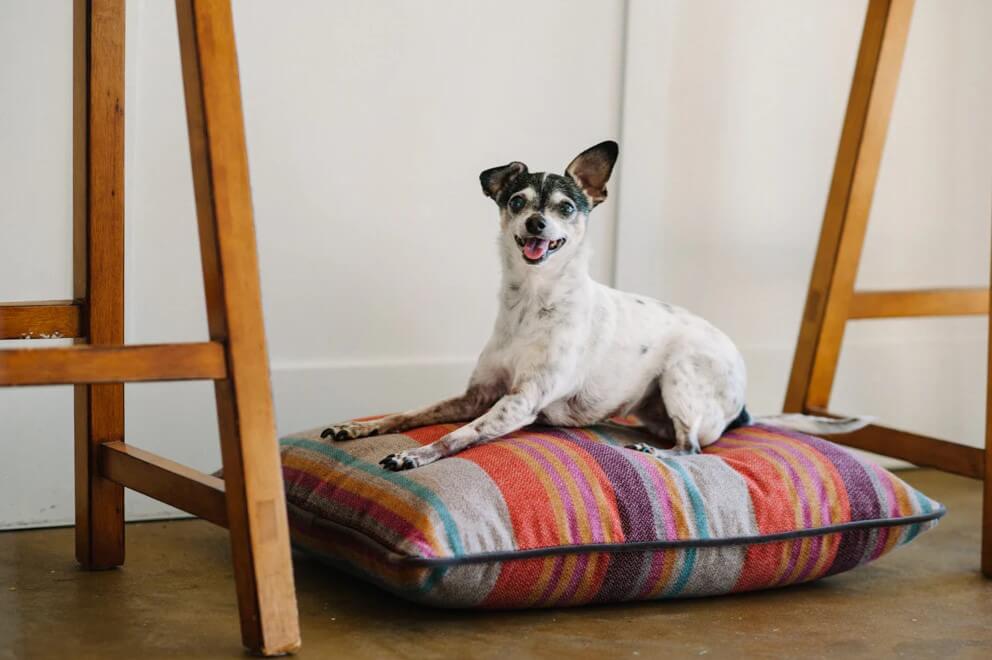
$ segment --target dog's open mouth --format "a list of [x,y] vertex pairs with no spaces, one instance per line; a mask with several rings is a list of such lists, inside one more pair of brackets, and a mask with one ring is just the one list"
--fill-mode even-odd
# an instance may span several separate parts
[[566,241],[565,237],[552,241],[535,237],[525,237],[515,236],[516,242],[520,248],[525,261],[531,264],[536,264],[541,262],[564,245]]

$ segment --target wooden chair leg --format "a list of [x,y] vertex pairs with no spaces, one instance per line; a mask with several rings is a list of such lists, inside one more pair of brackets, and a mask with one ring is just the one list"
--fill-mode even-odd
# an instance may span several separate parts
[[[987,360],[988,364],[986,402],[986,423],[985,446],[983,453],[984,462],[983,505],[981,559],[981,566],[983,574],[988,578],[992,578],[992,318],[990,318],[988,333],[988,347]],[[992,286],[990,286],[990,308],[992,308]],[[990,270],[990,280],[992,280],[992,270]]]
[[[84,302],[81,339],[92,344],[124,344],[124,113],[124,0],[76,0],[74,8],[74,131],[73,154],[74,219],[74,297]],[[97,460],[101,443],[123,441],[124,433],[124,384],[75,385],[76,556],[85,569],[107,569],[124,562],[124,520],[123,487],[100,476]]]
[[176,0],[192,164],[210,334],[213,340],[225,343],[229,378],[215,382],[229,525],[244,644],[251,650],[273,655],[293,651],[300,644],[286,510],[274,420],[264,330],[234,34],[229,0]]
[[870,0],[836,161],[784,407],[788,413],[827,408],[853,294],[873,194],[904,53],[913,6],[913,0]]

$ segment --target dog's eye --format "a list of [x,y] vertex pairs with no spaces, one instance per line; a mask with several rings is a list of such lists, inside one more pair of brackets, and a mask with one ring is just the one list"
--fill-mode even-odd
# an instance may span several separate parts
[[559,206],[559,210],[563,216],[567,216],[571,215],[575,210],[574,205],[569,202],[562,202]]
[[518,196],[511,198],[508,204],[509,208],[514,212],[518,212],[524,207],[525,203],[525,199],[521,196]]

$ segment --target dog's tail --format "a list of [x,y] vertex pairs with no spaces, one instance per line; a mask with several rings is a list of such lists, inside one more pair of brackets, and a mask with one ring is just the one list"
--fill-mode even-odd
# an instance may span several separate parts
[[787,413],[752,417],[745,407],[739,416],[728,425],[727,430],[755,424],[764,424],[817,435],[849,433],[861,429],[873,422],[875,418],[870,416],[830,417],[818,416],[794,413]]

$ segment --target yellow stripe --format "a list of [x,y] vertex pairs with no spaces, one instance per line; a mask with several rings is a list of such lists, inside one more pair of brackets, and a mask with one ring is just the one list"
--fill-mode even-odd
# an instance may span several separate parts
[[[296,460],[286,462],[286,466],[305,472],[352,494],[361,496],[372,501],[393,513],[418,530],[436,554],[443,554],[447,547],[437,535],[437,531],[430,518],[428,510],[418,508],[382,488],[382,485],[353,472],[330,469],[323,463],[297,457]],[[332,500],[331,504],[337,508],[343,505]],[[388,530],[393,531],[389,526],[384,526]]]
[[[514,454],[528,466],[541,483],[549,498],[559,535],[558,543],[565,544],[570,543],[570,538],[563,504],[560,494],[548,475],[545,471],[530,454],[512,442],[502,442],[497,446]],[[551,569],[553,562],[545,561],[541,574],[526,600],[526,605],[533,605],[540,597],[551,578]]]

